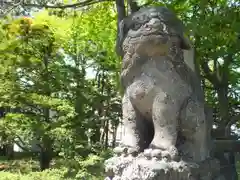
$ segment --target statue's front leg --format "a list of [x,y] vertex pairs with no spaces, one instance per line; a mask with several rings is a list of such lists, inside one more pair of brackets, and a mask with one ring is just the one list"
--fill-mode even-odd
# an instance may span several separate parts
[[161,153],[162,156],[170,156],[168,157],[174,160],[178,157],[178,151],[176,147],[177,135],[178,135],[177,130],[178,121],[177,123],[178,109],[179,109],[177,103],[173,100],[166,94],[162,92],[157,94],[153,102],[152,115],[153,122],[154,126],[154,133],[155,131],[154,137],[150,145],[150,148],[156,153],[152,153],[156,155],[157,152]]
[[122,100],[122,106],[123,124],[125,129],[124,134],[124,136],[120,144],[121,146],[116,148],[115,151],[115,152],[120,153],[124,152],[128,154],[135,154],[141,151],[141,147],[142,141],[140,129],[138,126],[139,122],[141,117],[140,116],[135,109],[132,104],[127,94],[125,94]]

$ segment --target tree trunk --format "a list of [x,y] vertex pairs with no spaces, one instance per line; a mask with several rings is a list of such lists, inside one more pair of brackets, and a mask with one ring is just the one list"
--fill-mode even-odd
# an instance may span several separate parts
[[[53,141],[47,134],[43,134],[42,137],[41,149],[39,157],[40,168],[41,170],[42,171],[49,168],[50,167],[50,163],[52,159],[53,155],[52,147]],[[53,50],[53,42],[50,42],[47,49],[46,47],[44,50],[44,54],[43,63],[45,67],[43,74],[43,79],[45,80],[44,89],[44,95],[48,96],[49,97],[51,96],[50,81],[50,76],[48,66],[49,66],[49,62],[51,58],[51,54]],[[43,111],[44,121],[46,123],[48,123],[48,127],[46,127],[45,131],[48,132],[51,128],[50,109],[47,107],[43,107]]]
[[6,145],[6,150],[5,148],[6,152],[6,155],[9,161],[10,160],[14,159],[14,148],[13,144],[10,143]]
[[94,127],[93,132],[93,134],[90,138],[91,144],[96,144],[94,143],[100,142],[101,138],[100,126],[98,126],[98,123],[96,127]]
[[50,164],[52,159],[52,151],[50,150],[41,150],[39,158],[41,172],[42,171],[50,168]]
[[6,146],[4,144],[1,148],[0,146],[0,156],[6,156]]
[[109,132],[109,121],[107,118],[104,130],[105,138],[105,149],[108,148],[109,141],[108,143],[109,140],[108,138]]
[[101,130],[100,139],[101,144],[104,144],[105,140],[105,126],[106,122],[107,121],[103,120],[102,127],[100,127],[104,130],[102,132]]
[[113,149],[116,145],[116,141],[117,131],[117,127],[115,124],[113,127],[113,134],[112,132],[113,136],[112,147]]
[[[219,102],[219,116],[221,119],[220,126],[222,126],[221,128],[225,129],[225,128],[228,123],[230,119],[229,114],[229,107],[228,103],[229,105],[228,92],[228,87],[216,87],[216,86],[215,84],[215,89],[217,89],[218,98]],[[227,134],[224,132],[222,133],[226,136],[228,136],[231,134]],[[229,130],[228,132],[230,132]]]
[[7,145],[3,145],[0,149],[0,156],[4,156],[9,160],[15,159],[14,158],[14,153],[13,144],[5,144]]
[[[229,100],[227,95],[228,93],[228,88],[227,86],[223,87],[225,86],[221,87],[216,87],[218,96],[219,104],[219,115],[221,119],[220,126],[219,124],[219,129],[221,132],[221,136],[222,136],[226,139],[231,139],[231,126],[228,127],[227,125],[230,120],[229,109]],[[215,153],[215,157],[220,160],[221,169],[220,170],[226,179],[233,180],[238,180],[237,172],[236,170],[235,153],[233,147],[230,149],[222,151],[221,148],[218,148],[217,147],[217,151]],[[225,145],[223,148],[225,149],[226,147]],[[223,84],[225,84],[224,81]],[[218,139],[218,137],[215,138]]]
[[117,34],[116,45],[115,49],[118,54],[122,54],[121,45],[122,41],[121,43],[120,32],[120,22],[124,19],[126,15],[126,11],[125,7],[124,0],[115,0],[115,1],[117,12],[118,17],[117,18]]

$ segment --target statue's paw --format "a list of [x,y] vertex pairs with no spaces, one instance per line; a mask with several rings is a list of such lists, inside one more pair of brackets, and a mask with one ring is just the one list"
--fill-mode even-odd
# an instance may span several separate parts
[[166,151],[169,153],[171,160],[178,161],[180,160],[180,158],[178,150],[175,146],[170,146],[169,149],[168,147]]
[[150,149],[145,149],[143,153],[146,158],[149,159],[158,159],[156,160],[162,159],[162,152],[164,152],[160,149],[152,149],[148,148]]
[[134,157],[136,157],[138,155],[139,151],[137,148],[129,147],[127,153],[133,156]]
[[153,149],[145,149],[143,153],[144,156],[148,159],[152,159],[152,153]]
[[155,147],[156,148],[153,148],[145,149],[143,155],[144,153],[144,156],[148,159],[154,159],[168,161],[179,161],[180,159],[179,157],[177,148],[173,147],[171,147],[165,150],[160,149]]
[[160,149],[153,149],[151,155],[154,159],[155,158],[160,159],[162,156],[162,152],[164,152]]
[[115,147],[113,150],[113,151],[117,156],[126,155],[127,153],[127,147],[123,147],[119,146],[120,147]]
[[121,147],[117,147],[113,149],[115,150],[113,150],[116,155],[117,153],[117,157],[118,156],[124,155],[123,156],[131,155],[135,157],[138,155],[139,150],[136,148],[127,146],[123,146]]
[[171,157],[170,153],[167,151],[162,151],[162,160],[163,160],[167,162],[171,160],[172,160]]

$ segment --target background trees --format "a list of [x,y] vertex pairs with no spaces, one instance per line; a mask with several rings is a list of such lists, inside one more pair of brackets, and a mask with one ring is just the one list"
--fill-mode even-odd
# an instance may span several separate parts
[[239,51],[240,43],[240,10],[238,1],[219,0],[211,1],[198,1],[194,0],[182,1],[177,0],[156,2],[145,0],[136,2],[119,0],[113,1],[97,1],[93,0],[68,2],[35,0],[33,1],[2,1],[2,15],[0,33],[0,95],[1,119],[0,123],[1,141],[3,147],[11,147],[11,143],[16,143],[26,150],[30,150],[33,140],[40,151],[39,160],[42,170],[48,168],[52,158],[57,154],[65,158],[76,158],[80,156],[84,159],[91,153],[99,154],[103,149],[116,145],[116,128],[119,124],[121,113],[120,89],[118,78],[121,60],[115,53],[115,45],[118,23],[128,14],[136,11],[141,7],[149,5],[164,5],[173,10],[183,21],[186,26],[186,35],[191,38],[195,49],[195,68],[200,77],[208,105],[213,109],[215,129],[212,136],[216,139],[229,141],[221,141],[219,158],[223,157],[222,151],[229,151],[232,156],[238,149],[237,135],[232,132],[231,127],[238,127],[240,118],[239,76],[240,55]]

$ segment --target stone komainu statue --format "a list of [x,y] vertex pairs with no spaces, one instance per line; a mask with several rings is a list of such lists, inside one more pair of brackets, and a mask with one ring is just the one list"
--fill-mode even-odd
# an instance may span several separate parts
[[183,50],[187,50],[191,48],[189,42],[184,36],[184,31],[182,23],[171,11],[164,7],[151,7],[142,9],[123,20],[120,25],[120,30],[117,51],[123,58],[122,64],[121,79],[122,85],[124,89],[124,96],[122,101],[123,119],[126,132],[125,136],[122,141],[122,148],[117,150],[130,152],[141,152],[148,148],[145,153],[151,156],[159,156],[163,154],[167,155],[174,159],[180,156],[196,161],[201,161],[207,158],[209,154],[209,149],[207,139],[208,134],[204,109],[203,93],[200,86],[197,82],[196,74],[192,71],[184,61]]
[[200,86],[200,83],[194,71],[185,61],[183,51],[191,49],[189,41],[183,35],[183,25],[171,11],[164,7],[151,7],[142,9],[123,20],[120,25],[120,31],[118,37],[117,51],[123,58],[121,76],[121,80],[124,92],[122,103],[123,119],[126,132],[120,146],[115,149],[116,155],[105,162],[106,179],[117,180],[224,180],[219,171],[220,167],[219,162],[213,158],[209,157],[210,145],[210,139],[211,122],[206,120],[206,116],[211,116],[205,108],[203,92]]

